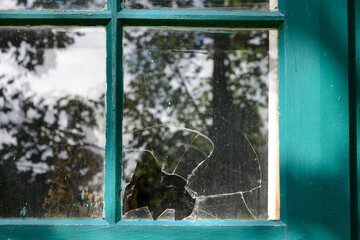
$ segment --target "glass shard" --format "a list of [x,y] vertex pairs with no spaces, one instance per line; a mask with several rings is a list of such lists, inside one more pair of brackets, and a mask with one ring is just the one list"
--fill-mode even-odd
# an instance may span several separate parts
[[[136,167],[130,175],[124,175],[125,187],[123,193],[123,213],[125,214],[131,210],[143,207],[148,207],[154,219],[157,219],[163,212],[165,210],[169,208],[175,209],[177,219],[182,219],[191,213],[194,201],[186,191],[184,187],[186,183],[182,178],[175,175],[169,175],[162,172],[152,153],[147,151],[139,151],[136,159],[132,159],[127,155],[136,156],[130,151],[125,151],[123,160],[125,165],[124,169],[128,169],[125,164],[132,164],[131,161],[136,161]],[[125,161],[131,159],[130,162]]]
[[[161,133],[161,138],[157,146],[156,144],[148,145],[138,148],[137,151],[146,152],[150,153],[158,165],[161,169],[161,171],[168,175],[175,175],[182,178],[186,181],[189,175],[193,174],[194,169],[211,156],[214,148],[213,142],[206,136],[199,132],[189,129],[167,125],[160,125],[158,126],[150,127],[145,129],[135,130],[129,133],[124,132],[123,134],[124,138],[131,138],[134,133],[141,135],[144,141],[151,142],[151,132],[157,132]],[[167,142],[171,144],[165,149],[162,142]],[[123,176],[128,176],[125,172]],[[174,147],[171,143],[175,143]]]
[[175,209],[167,209],[156,219],[159,220],[175,220]]
[[122,6],[126,9],[192,9],[201,10],[205,9],[228,10],[258,11],[277,10],[277,1],[271,0],[239,0],[235,1],[233,0],[229,1],[221,0],[187,0],[183,1],[179,0],[123,0]]
[[54,0],[1,0],[0,5],[0,10],[100,10],[106,8],[106,0],[60,0],[62,1]]
[[31,218],[35,217],[48,218],[103,218],[105,135],[105,117],[106,113],[105,102],[106,82],[105,67],[106,53],[105,49],[106,35],[104,28],[82,28],[38,27],[20,28],[0,28],[0,168],[0,218]]
[[143,28],[125,27],[124,32],[124,58],[125,84],[123,131],[123,214],[135,209],[147,206],[155,220],[167,209],[175,209],[175,220],[224,219],[267,219],[268,102],[269,82],[269,30],[240,30]]
[[194,206],[193,212],[187,217],[181,220],[191,221],[204,220],[211,220],[218,219],[215,216],[210,214],[205,211],[202,210],[195,207]]
[[143,207],[136,209],[126,212],[122,217],[122,219],[126,220],[137,219],[149,220],[153,220],[153,218],[150,212],[148,207]]

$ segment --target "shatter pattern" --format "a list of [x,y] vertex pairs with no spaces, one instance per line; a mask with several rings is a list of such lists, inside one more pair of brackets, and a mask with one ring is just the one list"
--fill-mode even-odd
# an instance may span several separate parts
[[148,206],[153,219],[161,219],[170,208],[176,220],[230,219],[267,219],[267,142],[269,50],[268,31],[250,30],[220,32],[205,30],[195,31],[147,28],[125,28],[124,34],[125,52],[125,94],[123,128],[123,214]]

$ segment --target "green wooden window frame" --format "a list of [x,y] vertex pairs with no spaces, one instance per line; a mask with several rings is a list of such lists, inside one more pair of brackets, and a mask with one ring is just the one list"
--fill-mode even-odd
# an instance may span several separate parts
[[[108,0],[108,9],[100,11],[0,11],[0,25],[5,26],[28,25],[58,25],[105,26],[107,31],[107,137],[105,179],[105,220],[66,219],[62,220],[30,219],[21,220],[7,219],[0,219],[0,238],[11,239],[202,239],[356,239],[358,233],[354,227],[358,224],[357,193],[357,168],[356,149],[350,153],[350,146],[356,146],[356,121],[350,122],[349,114],[355,114],[360,111],[351,103],[359,101],[354,87],[356,82],[355,68],[350,62],[355,63],[355,36],[347,22],[355,19],[355,0],[279,0],[279,12],[182,11],[154,10],[121,10],[120,0]],[[275,221],[120,221],[121,209],[121,131],[123,91],[122,46],[122,28],[126,26],[203,27],[230,28],[277,28],[279,32],[279,94],[280,164],[280,221]],[[356,6],[359,17],[359,1]]]
[[359,219],[360,213],[360,178],[357,176],[360,176],[360,145],[357,139],[360,139],[360,128],[356,126],[360,126],[360,100],[359,96],[360,90],[360,3],[355,1],[355,3],[349,5],[349,9],[351,6],[354,10],[349,13],[350,19],[349,39],[352,44],[350,44],[350,64],[351,81],[350,82],[350,89],[354,89],[350,93],[350,119],[353,119],[350,123],[350,129],[353,129],[351,136],[352,143],[351,148],[352,159],[351,164],[351,182],[356,182],[351,185],[351,190],[352,196],[351,200],[352,206],[352,214],[351,216],[353,220],[351,225],[352,229],[352,235],[356,237],[360,238],[360,223]]

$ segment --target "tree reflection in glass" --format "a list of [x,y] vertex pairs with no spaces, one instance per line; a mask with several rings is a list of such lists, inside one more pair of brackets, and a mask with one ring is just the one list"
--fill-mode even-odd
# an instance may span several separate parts
[[202,10],[206,9],[227,10],[233,10],[256,11],[263,11],[276,10],[276,5],[274,0],[226,0],[228,1],[220,0],[123,0],[123,7],[127,9],[183,9],[191,9]]
[[34,10],[100,10],[106,8],[106,0],[60,0],[62,1],[56,0],[0,0],[0,10],[27,10],[25,9]]
[[0,49],[1,53],[0,72],[0,218],[19,217],[35,217],[58,218],[72,217],[103,218],[104,157],[105,141],[105,93],[106,89],[105,70],[105,30],[101,28],[0,28]]
[[155,28],[134,28],[126,27],[124,31],[125,54],[125,65],[123,137],[123,219],[155,219],[165,215],[178,220],[221,219],[267,219],[268,104],[269,78],[269,31],[261,30],[217,30],[195,29],[191,30]]

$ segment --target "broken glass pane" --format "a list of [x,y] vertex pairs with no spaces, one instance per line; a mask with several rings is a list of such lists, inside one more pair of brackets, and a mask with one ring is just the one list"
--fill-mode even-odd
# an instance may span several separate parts
[[0,10],[98,10],[105,9],[106,5],[106,0],[0,0]]
[[137,209],[131,210],[125,213],[122,217],[122,219],[126,220],[137,219],[149,220],[153,220],[153,219],[148,207],[142,207]]
[[[196,198],[196,203],[193,210],[192,214],[185,220],[193,220],[216,219],[234,219],[253,220],[258,218],[255,215],[257,209],[250,208],[244,198],[243,193],[237,193],[239,194],[234,194],[215,196],[212,197]],[[259,216],[259,218],[265,218],[260,216]]]
[[144,28],[125,27],[124,32],[124,69],[125,73],[124,84],[123,150],[123,214],[138,208],[148,207],[153,219],[157,219],[168,209],[174,210],[176,220],[224,219],[268,219],[267,193],[268,185],[268,120],[269,76],[269,30],[237,30]]
[[231,10],[254,11],[267,11],[271,10],[273,11],[277,9],[277,1],[275,0],[218,0],[123,0],[123,8],[128,9],[179,9],[181,10],[188,9],[205,10],[203,9],[224,10]]
[[[151,153],[147,151],[135,151],[139,154],[135,154],[130,150],[125,150],[123,159],[124,165],[124,172],[123,197],[123,214],[126,215],[126,213],[132,210],[144,207],[148,207],[154,219],[157,219],[166,209],[170,208],[175,209],[177,218],[182,219],[191,213],[194,203],[194,201],[186,191],[185,186],[186,181],[177,176],[164,173]],[[135,170],[132,166],[136,165]],[[131,172],[130,168],[134,169]]]
[[92,27],[80,28],[40,27],[12,28],[0,28],[0,218],[16,217],[21,218],[43,217],[48,218],[103,218],[105,133],[106,51],[106,33],[104,28]]
[[157,220],[175,220],[175,209],[166,209],[158,218]]

